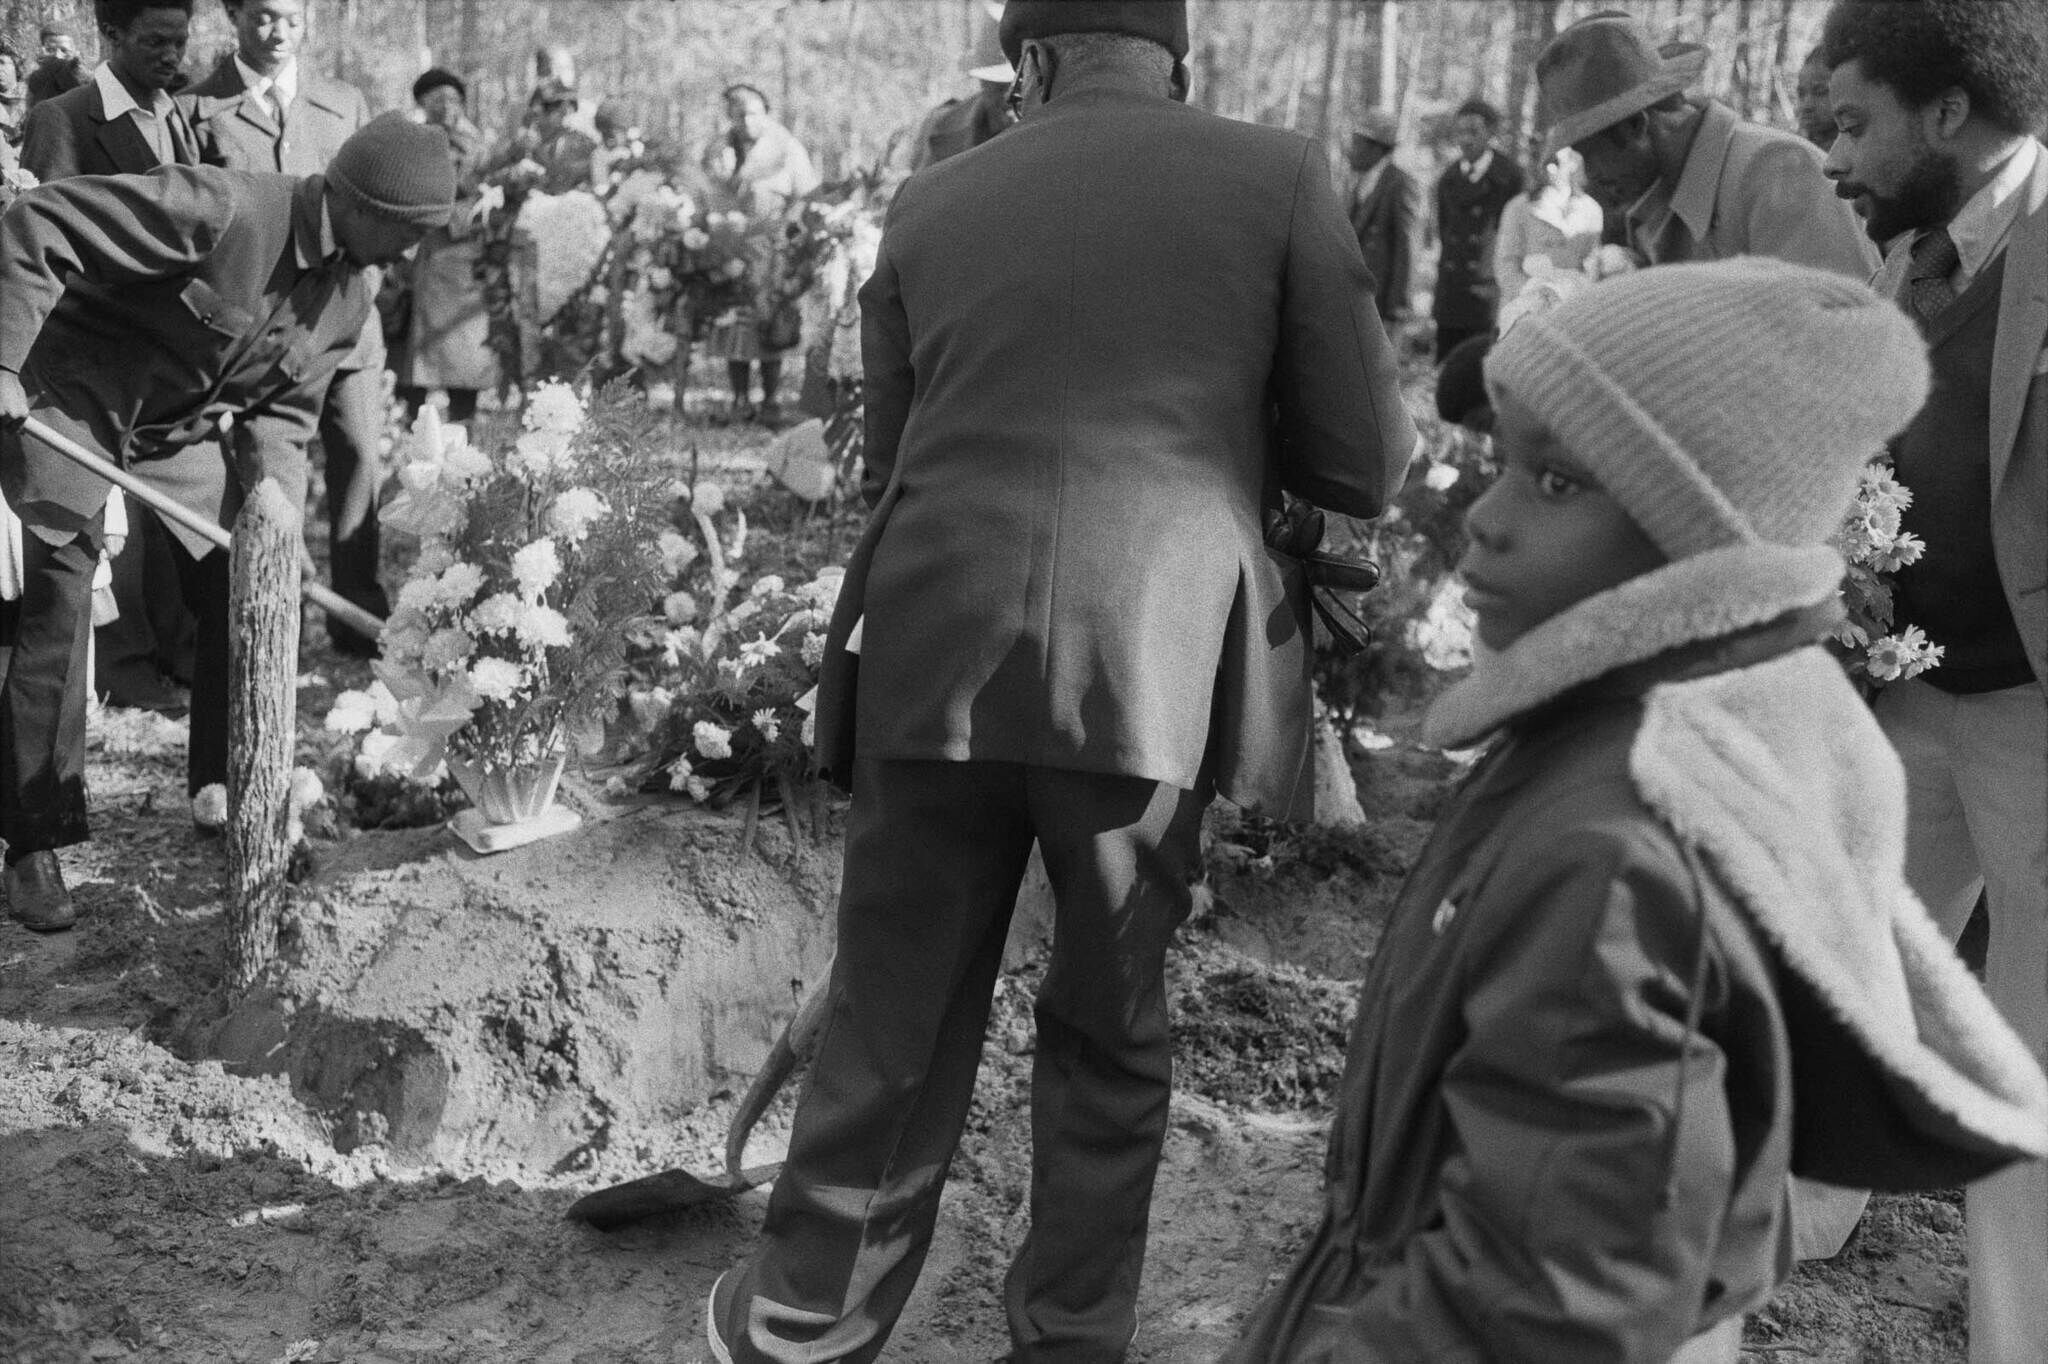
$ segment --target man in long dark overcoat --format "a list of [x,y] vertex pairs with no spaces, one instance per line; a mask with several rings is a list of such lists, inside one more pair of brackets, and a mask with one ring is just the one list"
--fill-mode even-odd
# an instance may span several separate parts
[[1525,187],[1524,169],[1492,144],[1500,123],[1500,113],[1484,100],[1473,99],[1460,106],[1453,121],[1459,154],[1438,179],[1435,192],[1440,253],[1433,309],[1436,331],[1435,355],[1439,364],[1458,343],[1473,336],[1492,333],[1500,301],[1491,263],[1500,218],[1507,203]]
[[[374,294],[363,271],[396,259],[452,213],[454,181],[443,134],[389,114],[352,137],[325,176],[297,177],[177,165],[142,175],[73,178],[25,192],[0,219],[0,479],[8,501],[25,522],[22,616],[14,654],[0,691],[0,827],[10,912],[31,929],[67,928],[75,915],[62,881],[56,850],[89,838],[83,768],[91,577],[100,549],[107,484],[20,431],[28,415],[132,471],[199,514],[230,524],[245,490],[271,476],[289,497],[305,495],[305,447],[332,375],[359,337]],[[179,527],[185,594],[200,622],[199,663],[227,657],[228,555]],[[193,785],[226,777],[226,731],[202,728],[201,716],[224,716],[225,668],[197,675],[188,777]]]
[[[203,162],[238,170],[269,171],[301,176],[322,172],[343,142],[369,120],[368,105],[357,88],[317,73],[300,56],[312,0],[222,0],[237,33],[237,49],[179,99],[199,138]],[[388,614],[388,599],[379,581],[380,538],[374,503],[380,478],[379,443],[385,419],[383,377],[387,359],[380,324],[372,317],[358,345],[338,369],[321,411],[318,436],[328,497],[330,577],[335,592],[376,615]],[[374,656],[375,642],[332,620],[329,634],[345,653]]]
[[1398,142],[1397,118],[1381,110],[1368,113],[1351,135],[1347,152],[1352,173],[1347,212],[1362,253],[1377,283],[1377,306],[1382,319],[1391,329],[1410,315],[1413,266],[1422,219],[1422,192],[1414,178],[1393,159]]
[[892,204],[877,267],[862,292],[870,523],[851,563],[829,637],[817,742],[853,784],[834,968],[820,1046],[755,1256],[714,1288],[707,1324],[716,1356],[753,1361],[872,1360],[882,1349],[920,1270],[965,1118],[1012,906],[1034,842],[1055,890],[1055,946],[1035,1007],[1031,1224],[1004,1291],[1015,1360],[1120,1360],[1132,1338],[1151,1193],[1168,1114],[1171,1062],[1162,963],[1198,876],[1200,815],[1214,794],[1279,815],[1301,812],[1311,788],[1308,618],[1300,568],[1266,548],[1261,516],[1286,490],[1350,515],[1376,515],[1405,471],[1415,440],[1367,272],[1322,153],[1297,134],[1217,118],[1187,106],[1186,13],[1181,0],[1009,0],[1002,42],[1021,75],[1023,120],[996,140],[912,176]]

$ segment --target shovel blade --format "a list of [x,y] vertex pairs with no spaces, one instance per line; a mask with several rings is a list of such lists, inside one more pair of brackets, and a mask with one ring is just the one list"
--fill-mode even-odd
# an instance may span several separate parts
[[675,1168],[596,1191],[574,1202],[564,1215],[603,1231],[615,1230],[655,1216],[726,1200],[772,1180],[780,1170],[780,1161],[706,1179]]

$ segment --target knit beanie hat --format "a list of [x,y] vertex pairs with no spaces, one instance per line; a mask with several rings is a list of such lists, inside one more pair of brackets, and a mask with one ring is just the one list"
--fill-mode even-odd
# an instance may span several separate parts
[[326,171],[326,183],[334,192],[370,213],[389,220],[431,227],[445,225],[452,215],[456,194],[456,181],[448,136],[442,128],[413,121],[395,110],[375,118],[351,135],[336,152]]
[[1764,542],[1791,546],[1820,544],[1837,531],[1867,462],[1912,419],[1928,393],[1929,369],[1920,335],[1899,307],[1849,277],[1760,256],[1659,267],[1601,282],[1518,324],[1495,345],[1487,360],[1488,383],[1530,409],[1674,562],[1726,544]]

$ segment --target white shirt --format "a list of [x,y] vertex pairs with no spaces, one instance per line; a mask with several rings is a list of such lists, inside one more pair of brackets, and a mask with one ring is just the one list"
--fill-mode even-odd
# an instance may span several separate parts
[[261,75],[245,63],[238,52],[234,58],[234,64],[249,94],[268,109],[274,91],[276,102],[288,111],[296,96],[297,80],[296,60],[289,61],[273,77]]
[[168,120],[173,108],[173,100],[165,90],[152,91],[152,104],[146,108],[140,104],[107,63],[96,68],[93,78],[102,100],[106,118],[110,122],[125,114],[129,116],[162,163],[169,164],[176,160],[170,138]]

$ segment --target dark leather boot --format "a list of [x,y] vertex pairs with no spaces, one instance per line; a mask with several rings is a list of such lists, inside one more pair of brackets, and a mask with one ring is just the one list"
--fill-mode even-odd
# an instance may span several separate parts
[[11,915],[24,926],[34,932],[56,932],[72,927],[77,917],[74,904],[64,884],[57,854],[46,850],[31,853],[5,867],[4,883]]

